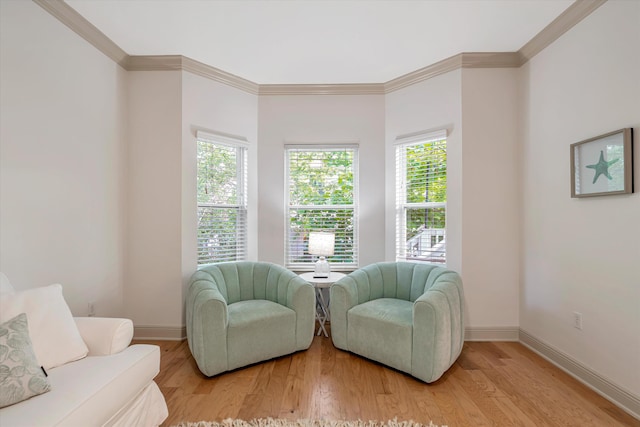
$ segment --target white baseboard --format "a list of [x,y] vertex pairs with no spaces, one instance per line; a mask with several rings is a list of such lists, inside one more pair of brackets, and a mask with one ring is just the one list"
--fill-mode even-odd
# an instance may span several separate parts
[[615,384],[589,368],[578,362],[566,354],[543,342],[520,328],[519,340],[522,344],[552,363],[579,381],[636,418],[640,419],[640,398],[625,390]]
[[[519,331],[518,327],[473,327],[465,329],[465,341],[518,341],[519,337]],[[155,340],[182,340],[186,339],[186,327],[150,326],[134,326],[134,338],[142,340],[146,339]]]
[[469,327],[465,329],[465,341],[519,341],[519,327]]
[[178,341],[186,339],[186,326],[178,327],[156,326],[134,326],[134,339],[141,340],[159,340]]
[[[518,327],[473,327],[465,329],[465,341],[518,341],[519,337],[519,331]],[[135,326],[134,331],[134,338],[142,340],[144,339],[159,340],[182,340],[186,339],[186,327],[146,326]]]

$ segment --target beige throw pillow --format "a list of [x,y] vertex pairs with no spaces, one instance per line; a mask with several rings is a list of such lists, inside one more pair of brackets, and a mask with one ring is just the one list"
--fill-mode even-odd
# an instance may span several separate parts
[[79,333],[70,310],[63,297],[61,285],[55,284],[49,286],[21,291],[11,294],[0,294],[0,322],[4,322],[22,313],[26,313],[29,324],[29,333],[37,360],[47,370],[84,357],[88,354],[88,349]]

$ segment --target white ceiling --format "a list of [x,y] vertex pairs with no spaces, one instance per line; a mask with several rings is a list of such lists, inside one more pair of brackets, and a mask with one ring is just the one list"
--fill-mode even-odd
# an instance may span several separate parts
[[382,83],[463,52],[509,52],[518,50],[572,4],[574,0],[377,0],[234,0],[67,0],[68,4],[82,15],[130,55],[183,55],[259,84],[303,84]]

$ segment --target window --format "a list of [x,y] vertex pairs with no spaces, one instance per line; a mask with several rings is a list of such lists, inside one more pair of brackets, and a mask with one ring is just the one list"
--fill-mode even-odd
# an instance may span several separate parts
[[198,264],[245,260],[247,253],[247,190],[246,186],[247,162],[247,143],[243,141],[202,132],[197,133],[197,211],[198,219],[197,238]]
[[304,270],[311,268],[315,260],[308,252],[308,240],[309,232],[322,231],[335,233],[334,255],[326,258],[331,264],[332,270],[351,269],[358,266],[357,229],[357,145],[308,146],[288,145],[285,147],[286,163],[286,240],[285,257],[286,267]]
[[446,211],[447,179],[446,130],[424,135],[398,139],[396,147],[396,260],[424,261],[441,264],[446,264]]

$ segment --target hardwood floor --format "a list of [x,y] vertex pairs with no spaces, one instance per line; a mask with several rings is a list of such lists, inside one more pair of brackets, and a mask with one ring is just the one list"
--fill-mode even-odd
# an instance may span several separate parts
[[164,425],[170,426],[182,421],[219,421],[226,418],[254,419],[268,417],[294,419],[386,420],[395,418],[452,427],[479,426],[640,426],[640,421],[635,419],[520,344],[511,342],[467,342],[457,363],[437,382],[427,385],[409,376],[352,354],[334,348],[330,338],[315,337],[309,350],[210,378],[201,374],[190,354],[186,341],[152,341],[162,348],[161,371],[156,380],[165,396],[169,409],[169,416]]

